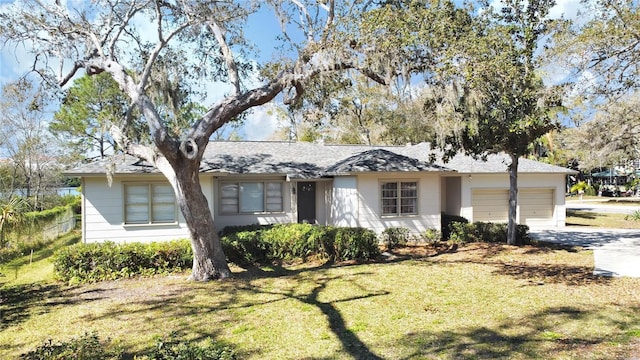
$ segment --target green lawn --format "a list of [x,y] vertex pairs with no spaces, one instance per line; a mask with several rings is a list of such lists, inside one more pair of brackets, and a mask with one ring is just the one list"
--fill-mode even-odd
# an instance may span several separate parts
[[607,228],[634,229],[640,228],[640,221],[636,220],[631,220],[629,216],[624,214],[606,213],[596,213],[588,211],[568,209],[566,213],[566,222],[567,226],[585,226]]
[[[72,287],[51,281],[50,247],[34,254],[33,263],[10,264],[0,270],[5,275],[0,293],[0,359],[12,359],[50,337],[62,340],[91,331],[121,347],[130,358],[151,346],[153,337],[176,332],[183,338],[197,341],[209,337],[232,346],[242,359],[358,359],[543,358],[626,359],[640,356],[640,279],[593,277],[592,252],[542,247],[511,247],[503,245],[473,244],[458,248],[455,252],[438,252],[432,248],[414,248],[391,259],[369,264],[307,265],[287,268],[246,270],[234,267],[237,278],[223,282],[193,283],[186,281],[186,275],[127,280]],[[57,242],[56,246],[64,246],[75,239],[70,237]]]

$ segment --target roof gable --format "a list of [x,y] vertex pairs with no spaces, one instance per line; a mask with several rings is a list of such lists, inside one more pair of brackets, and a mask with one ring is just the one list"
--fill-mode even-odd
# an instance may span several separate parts
[[326,171],[329,174],[335,174],[361,172],[397,172],[412,171],[416,172],[421,171],[438,171],[449,170],[441,166],[421,161],[415,158],[397,154],[388,150],[378,148],[365,151],[349,157],[327,168]]

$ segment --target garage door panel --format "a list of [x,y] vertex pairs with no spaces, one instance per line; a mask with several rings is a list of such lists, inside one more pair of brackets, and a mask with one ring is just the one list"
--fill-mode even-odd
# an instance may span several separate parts
[[520,223],[528,225],[553,225],[554,209],[554,194],[553,189],[524,189],[520,191]]
[[508,190],[497,190],[493,189],[489,190],[485,189],[477,189],[472,191],[473,221],[492,222],[504,222],[508,221]]

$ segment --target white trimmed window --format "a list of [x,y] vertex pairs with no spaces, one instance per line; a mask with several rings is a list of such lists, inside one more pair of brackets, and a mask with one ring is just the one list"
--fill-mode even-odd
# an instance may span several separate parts
[[220,193],[220,209],[222,213],[229,214],[267,212],[283,212],[283,199],[282,182],[221,182]]
[[152,224],[175,223],[177,218],[175,196],[173,190],[169,184],[157,183],[149,184],[124,184],[124,197],[125,207],[124,212],[125,216],[125,224]]
[[393,182],[381,182],[381,195],[382,215],[390,216],[395,214],[395,216],[416,214],[418,213],[417,204],[417,181],[395,181]]

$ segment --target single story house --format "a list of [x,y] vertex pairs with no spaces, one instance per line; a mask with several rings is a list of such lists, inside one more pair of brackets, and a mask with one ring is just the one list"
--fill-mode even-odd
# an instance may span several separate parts
[[[406,227],[416,234],[431,228],[440,229],[441,213],[463,216],[470,221],[507,222],[509,178],[506,167],[510,161],[507,155],[490,155],[485,162],[461,154],[447,162],[433,161],[435,152],[427,143],[401,146],[328,145],[315,143],[283,142],[214,141],[208,145],[200,168],[202,190],[208,201],[218,230],[230,225],[267,224],[304,222],[340,226],[366,227],[379,233],[390,227]],[[176,204],[172,189],[159,171],[142,160],[129,156],[118,155],[112,158],[85,164],[67,172],[69,176],[82,177],[82,234],[84,242],[119,241],[157,241],[188,237],[188,230]],[[565,180],[572,170],[521,158],[519,169],[519,189],[518,222],[533,227],[561,227],[565,225]],[[106,175],[107,166],[116,166],[109,182]]]

